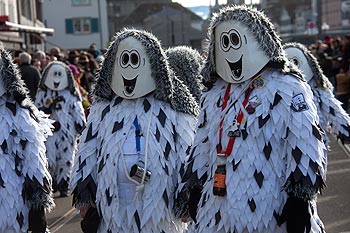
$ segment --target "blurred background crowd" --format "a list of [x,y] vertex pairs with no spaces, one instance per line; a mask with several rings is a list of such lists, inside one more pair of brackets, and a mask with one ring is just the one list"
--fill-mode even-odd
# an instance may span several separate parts
[[53,47],[48,51],[37,50],[32,53],[30,53],[23,51],[17,51],[14,55],[14,61],[19,67],[22,78],[25,82],[29,90],[30,96],[34,102],[36,93],[43,71],[48,64],[53,61],[61,61],[69,66],[79,87],[83,101],[83,105],[86,116],[88,113],[88,109],[92,101],[91,96],[92,86],[95,81],[95,76],[104,59],[104,52],[97,49],[95,43],[92,43],[87,50],[64,50],[57,47]]
[[334,87],[334,93],[339,100],[343,103],[343,108],[349,113],[350,84],[349,64],[350,60],[350,34],[345,36],[339,36],[335,37],[327,36],[322,40],[318,40],[314,43],[308,46],[309,49],[317,59],[325,75],[330,81]]

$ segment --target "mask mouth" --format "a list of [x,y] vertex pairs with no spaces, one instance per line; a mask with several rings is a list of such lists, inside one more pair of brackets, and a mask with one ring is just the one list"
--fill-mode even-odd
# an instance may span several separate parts
[[54,88],[58,88],[60,84],[60,82],[53,82],[54,86]]
[[231,70],[231,73],[234,80],[238,81],[242,79],[244,77],[241,77],[242,71],[242,59],[243,55],[242,54],[239,60],[235,62],[231,62],[226,59],[227,62]]
[[122,75],[124,87],[124,93],[125,95],[130,97],[131,96],[135,93],[133,93],[135,88],[135,87],[138,76],[138,75],[134,78],[130,80],[127,79]]

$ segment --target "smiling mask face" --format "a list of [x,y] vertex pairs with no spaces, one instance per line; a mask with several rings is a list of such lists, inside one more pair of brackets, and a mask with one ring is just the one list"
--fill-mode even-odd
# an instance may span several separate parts
[[265,54],[263,50],[261,49],[253,35],[249,32],[247,28],[237,21],[227,21],[219,24],[215,29],[215,62],[217,74],[224,80],[229,83],[241,83],[253,77],[269,62],[269,58]]
[[129,99],[133,99],[138,98],[144,96],[148,94],[156,89],[156,85],[151,73],[151,68],[150,61],[145,48],[138,40],[132,37],[127,37],[126,39],[122,40],[119,44],[116,55],[116,61],[114,66],[114,70],[111,83],[111,87],[114,92],[119,96],[123,98]]
[[68,79],[67,74],[65,69],[62,65],[54,64],[49,69],[44,83],[48,88],[52,90],[57,91],[63,90],[68,87]]
[[307,81],[309,81],[312,79],[313,75],[312,69],[311,68],[308,63],[307,59],[302,51],[298,48],[293,47],[289,47],[285,49],[285,50],[288,59],[297,66],[297,67],[302,73]]

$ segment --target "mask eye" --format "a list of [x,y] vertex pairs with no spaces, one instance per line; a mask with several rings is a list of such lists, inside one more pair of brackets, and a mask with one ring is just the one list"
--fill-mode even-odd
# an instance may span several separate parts
[[239,34],[236,30],[232,30],[231,32],[230,30],[230,42],[233,49],[237,49],[240,48],[242,43],[241,38]]
[[136,52],[132,52],[130,55],[130,60],[133,67],[134,67],[138,66],[139,62],[139,57],[137,53]]
[[228,35],[224,34],[223,36],[222,34],[221,41],[222,48],[225,52],[226,51],[229,49],[230,41]]
[[121,56],[121,63],[122,67],[128,66],[127,65],[129,61],[129,56],[125,51]]
[[292,64],[293,62],[298,68],[300,64],[300,63],[298,59],[295,57],[294,56],[291,60]]
[[54,71],[54,76],[57,76],[58,74],[58,72],[56,71]]
[[58,76],[61,76],[63,74],[60,72],[58,72]]
[[235,46],[237,46],[239,43],[240,42],[239,37],[236,33],[231,33],[230,37],[231,41],[231,43]]

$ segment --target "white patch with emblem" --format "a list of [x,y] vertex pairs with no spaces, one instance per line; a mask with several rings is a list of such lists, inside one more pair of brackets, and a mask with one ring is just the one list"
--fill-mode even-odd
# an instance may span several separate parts
[[292,109],[297,112],[302,112],[300,111],[308,110],[309,108],[306,102],[305,103],[304,95],[301,93],[300,93],[296,95],[292,98]]

